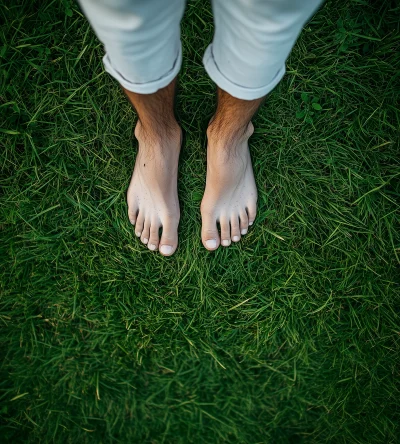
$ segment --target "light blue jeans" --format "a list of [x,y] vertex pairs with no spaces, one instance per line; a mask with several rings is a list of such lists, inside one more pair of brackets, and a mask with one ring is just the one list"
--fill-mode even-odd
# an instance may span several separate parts
[[[206,49],[203,60],[206,71],[212,80],[222,89],[238,99],[251,100],[263,97],[275,87],[285,74],[285,62],[303,26],[322,2],[322,0],[212,0],[215,28],[213,41]],[[128,91],[144,94],[153,93],[169,84],[177,75],[181,67],[182,55],[180,36],[180,24],[185,8],[185,0],[80,0],[81,5],[99,39],[104,44],[106,52],[103,60],[106,70]]]

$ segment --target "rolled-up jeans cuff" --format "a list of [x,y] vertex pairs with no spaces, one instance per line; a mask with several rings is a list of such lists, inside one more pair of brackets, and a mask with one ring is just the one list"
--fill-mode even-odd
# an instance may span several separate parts
[[180,45],[178,53],[173,66],[171,70],[157,80],[151,81],[144,83],[135,83],[126,78],[114,68],[109,57],[107,52],[103,58],[103,63],[106,71],[120,83],[122,87],[129,91],[141,94],[150,94],[154,93],[170,84],[174,78],[178,75],[182,64],[182,49]]
[[253,88],[245,87],[238,85],[227,78],[220,70],[215,61],[212,50],[212,43],[206,49],[203,59],[203,63],[206,70],[211,79],[216,83],[218,87],[227,92],[234,97],[243,100],[254,100],[263,97],[275,88],[275,87],[281,80],[286,72],[285,65],[276,73],[272,81],[271,81],[265,86]]

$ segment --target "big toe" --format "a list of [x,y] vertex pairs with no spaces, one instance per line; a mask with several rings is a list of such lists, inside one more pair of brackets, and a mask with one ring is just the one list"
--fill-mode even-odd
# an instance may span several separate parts
[[218,248],[220,244],[220,240],[215,217],[211,214],[207,213],[202,216],[202,242],[205,248],[210,251],[214,250]]
[[170,256],[176,251],[178,243],[178,236],[177,231],[178,225],[178,221],[170,220],[163,224],[161,240],[160,239],[159,249],[160,253],[165,256]]

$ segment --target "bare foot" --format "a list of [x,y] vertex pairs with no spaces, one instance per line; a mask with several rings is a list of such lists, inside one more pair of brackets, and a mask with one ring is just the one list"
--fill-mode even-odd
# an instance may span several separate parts
[[[256,216],[257,192],[248,145],[248,140],[255,129],[250,121],[244,133],[226,138],[219,131],[215,132],[210,126],[207,132],[208,139],[207,158],[207,168],[206,189],[201,203],[202,225],[202,242],[206,249],[211,250],[217,249],[219,245],[228,246],[233,242],[238,242],[242,235],[246,234],[249,226],[253,223]],[[220,235],[217,228],[217,223],[220,223]]]
[[[159,250],[162,255],[169,256],[175,252],[178,244],[177,230],[180,217],[180,213],[177,189],[177,180],[178,162],[181,143],[181,130],[178,126],[160,137],[145,130],[139,121],[135,129],[135,135],[139,142],[139,148],[131,181],[127,192],[128,214],[131,223],[135,225],[135,233],[150,250]],[[160,227],[162,230],[161,241],[159,237]]]

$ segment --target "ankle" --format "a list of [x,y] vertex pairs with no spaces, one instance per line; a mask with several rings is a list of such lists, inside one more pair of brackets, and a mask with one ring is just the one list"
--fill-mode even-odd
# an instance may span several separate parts
[[139,142],[146,140],[150,140],[154,144],[160,143],[164,144],[166,140],[171,141],[171,140],[176,141],[180,143],[182,132],[181,128],[176,120],[166,121],[160,122],[162,123],[153,124],[139,120],[138,119],[134,132],[135,136]]
[[250,138],[254,131],[254,127],[251,121],[243,125],[232,125],[231,123],[223,122],[213,119],[210,123],[207,129],[207,136],[208,140],[215,144],[223,144],[235,142],[239,143],[246,141]]

